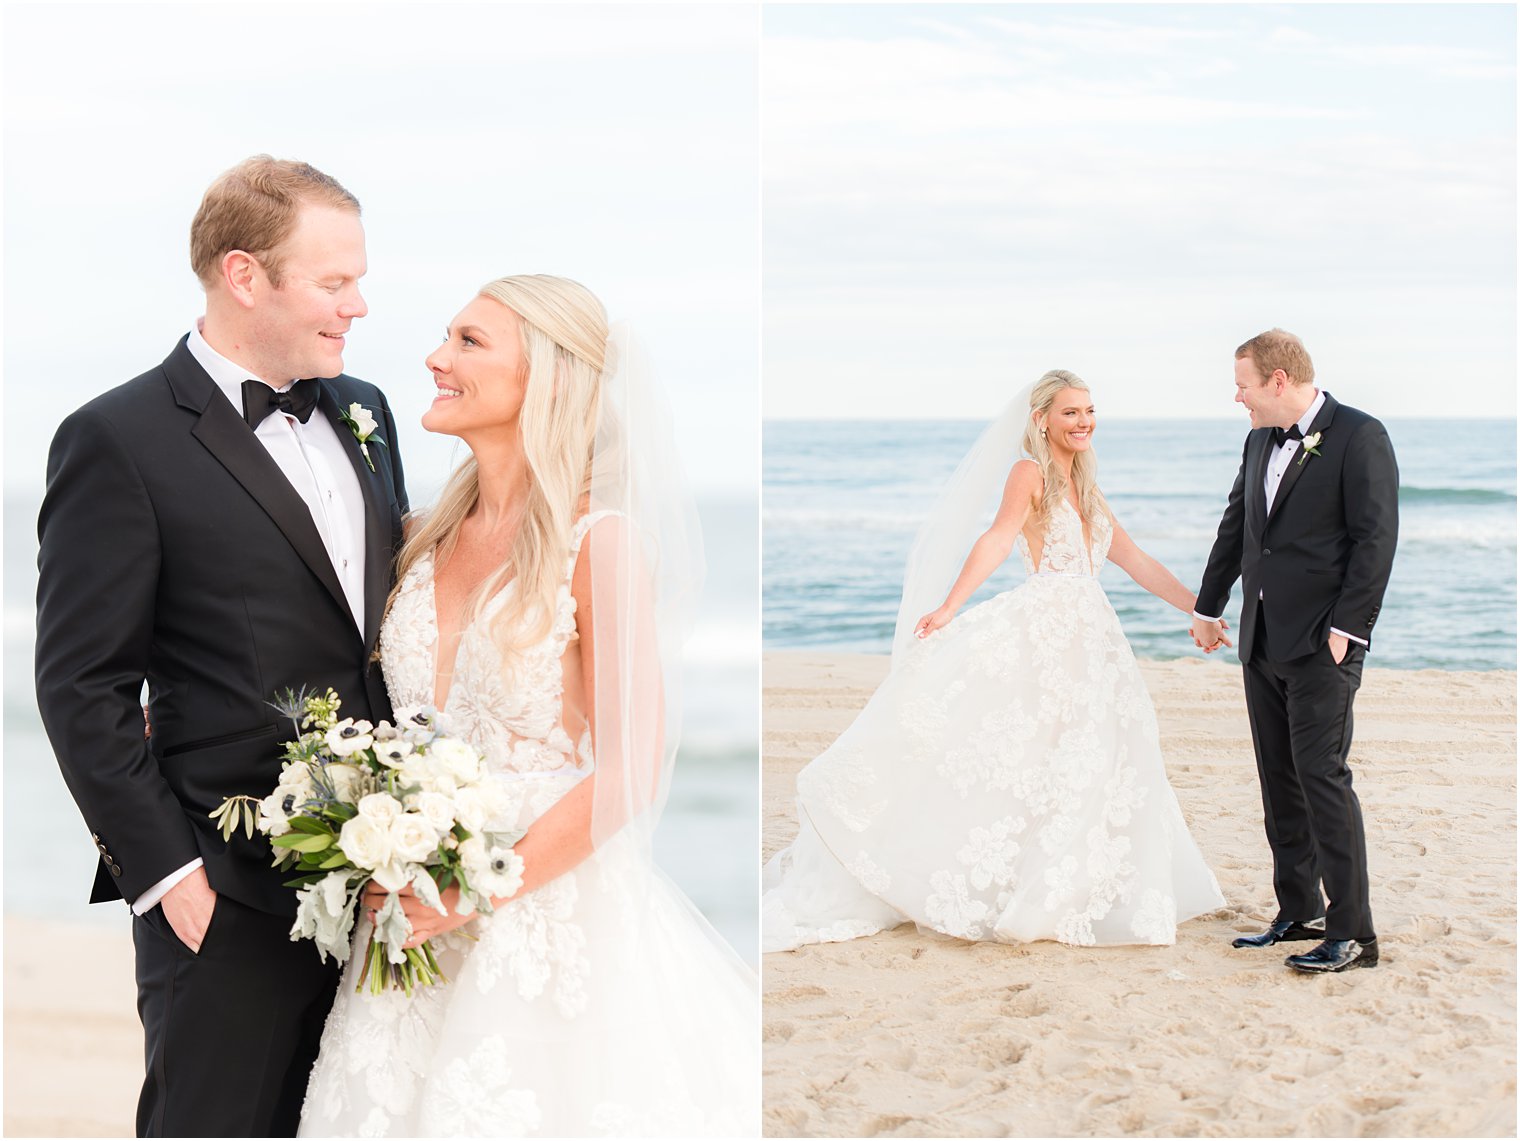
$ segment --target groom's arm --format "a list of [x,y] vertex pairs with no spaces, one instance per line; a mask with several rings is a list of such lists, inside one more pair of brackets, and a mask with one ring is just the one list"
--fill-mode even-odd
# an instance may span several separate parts
[[1368,645],[1388,582],[1397,543],[1399,477],[1393,449],[1382,423],[1370,419],[1354,434],[1348,446],[1342,474],[1342,496],[1347,530],[1352,546],[1339,597],[1332,612],[1331,627]]
[[39,709],[64,777],[101,854],[102,864],[128,902],[200,854],[182,807],[161,774],[144,735],[140,695],[152,642],[160,553],[156,515],[140,475],[115,428],[97,411],[85,408],[62,423],[49,453],[47,489],[39,518],[39,574],[37,604],[36,687]]
[[1197,596],[1194,615],[1206,621],[1217,622],[1223,616],[1233,584],[1240,577],[1245,515],[1246,452],[1249,446],[1249,435],[1242,456],[1241,465],[1228,498],[1227,505],[1218,528],[1215,541],[1208,558]]

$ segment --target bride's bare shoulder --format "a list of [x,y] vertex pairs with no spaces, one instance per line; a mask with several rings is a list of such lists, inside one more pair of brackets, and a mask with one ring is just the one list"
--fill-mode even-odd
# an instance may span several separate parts
[[1017,461],[1010,471],[1006,486],[1008,492],[1027,492],[1032,495],[1038,495],[1043,488],[1043,477],[1038,463],[1032,459],[1025,458]]

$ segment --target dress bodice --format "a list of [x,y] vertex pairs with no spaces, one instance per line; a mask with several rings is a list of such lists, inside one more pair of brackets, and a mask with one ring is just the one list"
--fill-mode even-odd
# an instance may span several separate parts
[[1043,574],[1095,576],[1100,571],[1109,549],[1113,533],[1111,520],[1104,511],[1091,521],[1091,551],[1087,549],[1082,519],[1075,507],[1063,497],[1060,506],[1065,509],[1055,511],[1045,527],[1039,564],[1036,568],[1026,537],[1021,530],[1014,542],[1028,575]]
[[[576,635],[576,603],[570,588],[579,547],[599,513],[583,517],[574,527],[549,633],[536,644],[523,649],[509,679],[504,673],[502,656],[490,631],[491,621],[517,585],[512,581],[493,597],[460,637],[444,708],[438,711],[443,728],[466,739],[481,750],[491,771],[502,773],[544,773],[584,767],[590,760],[589,733],[573,742],[564,725],[562,656]],[[434,553],[428,552],[412,565],[383,624],[379,643],[382,668],[394,708],[433,706],[438,646]]]

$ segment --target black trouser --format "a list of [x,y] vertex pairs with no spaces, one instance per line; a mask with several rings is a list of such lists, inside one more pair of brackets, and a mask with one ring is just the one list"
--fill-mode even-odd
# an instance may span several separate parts
[[[1310,655],[1285,662],[1271,662],[1265,617],[1259,615],[1251,659],[1244,667],[1245,693],[1260,781],[1267,837],[1272,851],[1279,919],[1303,921],[1325,916],[1327,938],[1368,941],[1375,936],[1370,909],[1365,836],[1361,811],[1348,762],[1353,726],[1352,704],[1361,679],[1365,648],[1351,641],[1345,659],[1337,666],[1326,644]],[[1320,890],[1321,882],[1330,904],[1325,908]]]
[[323,965],[311,940],[290,941],[291,919],[258,911],[220,895],[199,954],[192,953],[175,935],[159,906],[133,920],[139,1012],[145,1031],[146,1076],[137,1110],[137,1136],[295,1136],[309,1074],[317,1054],[322,1027],[334,997],[338,975],[331,958]]

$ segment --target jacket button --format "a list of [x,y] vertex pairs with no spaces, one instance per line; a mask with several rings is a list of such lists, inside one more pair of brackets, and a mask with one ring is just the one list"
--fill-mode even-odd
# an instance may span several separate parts
[[122,876],[122,869],[115,863],[113,862],[108,865],[110,871],[113,876],[118,877]]
[[1262,556],[1270,556],[1272,550],[1268,549],[1263,549]]

